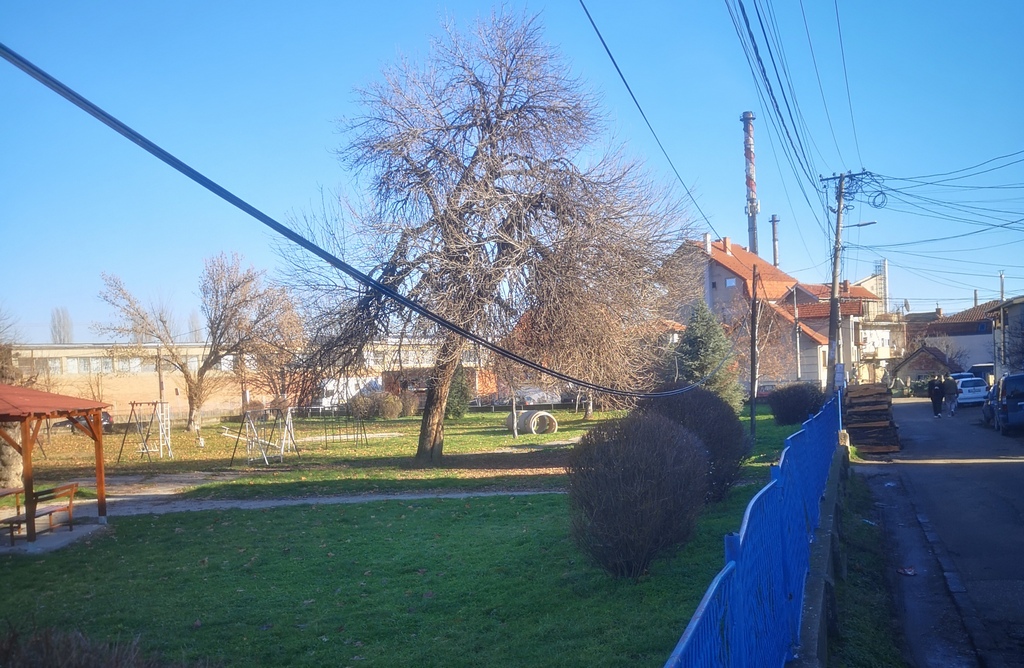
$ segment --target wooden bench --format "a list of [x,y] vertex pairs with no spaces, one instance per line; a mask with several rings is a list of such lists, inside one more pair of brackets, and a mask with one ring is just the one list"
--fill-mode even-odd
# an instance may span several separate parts
[[[70,483],[52,488],[32,491],[36,506],[32,521],[43,516],[47,517],[50,531],[54,529],[54,515],[58,513],[66,513],[69,530],[73,532],[73,500],[78,487],[78,483]],[[27,513],[21,513],[20,495],[24,492],[15,492],[16,516],[0,519],[0,524],[8,525],[10,531],[11,545],[15,545],[15,533],[29,520]]]

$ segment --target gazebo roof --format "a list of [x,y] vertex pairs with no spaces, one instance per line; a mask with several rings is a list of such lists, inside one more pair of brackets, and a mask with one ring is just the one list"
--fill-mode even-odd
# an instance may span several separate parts
[[93,410],[107,408],[109,404],[97,401],[40,391],[28,388],[0,384],[0,422],[19,422],[33,416],[42,418],[80,414]]

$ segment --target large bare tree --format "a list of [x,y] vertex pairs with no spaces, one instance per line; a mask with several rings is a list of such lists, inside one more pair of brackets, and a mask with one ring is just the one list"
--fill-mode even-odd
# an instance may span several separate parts
[[[375,278],[433,311],[454,325],[501,341],[528,312],[555,328],[582,327],[593,316],[636,324],[635,313],[621,300],[623,272],[631,272],[632,299],[644,295],[644,280],[652,276],[650,257],[677,247],[681,238],[670,231],[680,220],[678,202],[652,186],[639,164],[626,160],[620,151],[596,144],[606,127],[594,97],[543,39],[537,19],[503,14],[479,21],[471,33],[460,33],[449,25],[422,65],[404,60],[384,71],[383,80],[360,91],[364,113],[341,124],[350,141],[338,152],[344,163],[363,178],[370,204],[358,208],[362,246]],[[337,321],[331,343],[355,360],[363,338],[386,334],[428,336],[437,342],[435,363],[427,392],[416,457],[421,464],[438,464],[443,454],[445,409],[450,385],[465,346],[464,337],[400,310],[376,293],[362,291],[327,309]],[[321,230],[318,238],[338,246],[347,241],[338,231]],[[550,360],[556,369],[565,358],[561,354]],[[594,356],[601,341],[588,342]],[[324,276],[313,272],[312,284]]]
[[180,331],[170,310],[162,305],[146,305],[126,288],[119,277],[102,274],[105,288],[100,294],[100,298],[115,308],[118,318],[115,322],[100,327],[99,331],[132,341],[157,341],[160,345],[160,362],[169,364],[183,376],[189,408],[187,428],[194,429],[196,414],[216,387],[215,375],[209,373],[220,368],[222,361],[229,357],[239,359],[258,341],[269,339],[285,307],[281,299],[281,292],[265,285],[264,273],[251,267],[242,269],[240,256],[220,254],[207,260],[198,285],[205,336],[202,355],[197,363],[191,361],[188,353],[190,337],[187,332]]

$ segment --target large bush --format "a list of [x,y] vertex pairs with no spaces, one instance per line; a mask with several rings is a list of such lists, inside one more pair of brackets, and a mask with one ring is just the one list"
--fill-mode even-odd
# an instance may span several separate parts
[[402,413],[403,406],[400,398],[388,392],[373,392],[375,393],[359,394],[348,401],[349,413],[354,417],[361,419],[377,418],[392,419],[398,418]]
[[706,492],[706,458],[703,445],[692,432],[658,415],[644,416],[634,414],[624,419],[599,425],[584,435],[574,449],[567,467],[572,536],[579,548],[615,577],[639,578],[659,552],[679,546],[689,539],[698,519]]
[[750,451],[750,442],[733,407],[719,395],[700,386],[681,394],[643,402],[639,409],[646,413],[657,413],[693,431],[703,443],[707,451],[708,465],[708,501],[718,501],[722,499],[740,475],[742,463]]
[[787,425],[800,424],[821,410],[825,400],[825,396],[823,392],[818,386],[807,383],[796,383],[777,388],[766,398],[771,409],[777,425]]

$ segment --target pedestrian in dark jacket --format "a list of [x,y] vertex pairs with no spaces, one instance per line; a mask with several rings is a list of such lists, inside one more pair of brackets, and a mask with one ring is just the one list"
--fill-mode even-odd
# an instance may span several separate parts
[[944,394],[942,382],[936,373],[927,385],[927,393],[932,405],[933,414],[935,418],[941,418],[942,405]]

